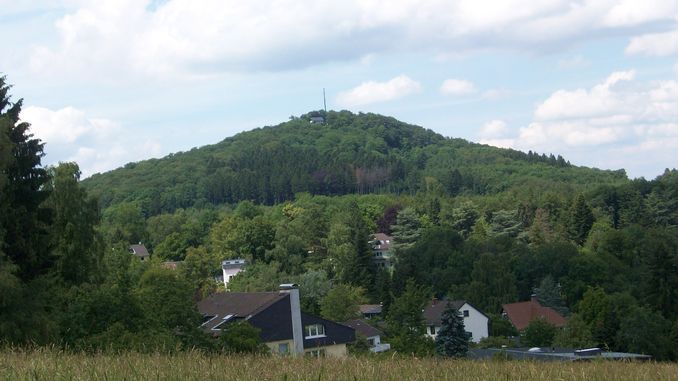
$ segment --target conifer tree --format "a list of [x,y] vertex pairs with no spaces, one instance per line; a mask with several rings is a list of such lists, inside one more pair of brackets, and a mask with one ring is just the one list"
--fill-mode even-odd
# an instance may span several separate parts
[[8,94],[10,87],[2,76],[0,80],[0,149],[0,172],[4,178],[0,180],[0,230],[4,235],[1,249],[18,268],[17,275],[24,280],[31,280],[51,265],[48,256],[49,250],[47,229],[49,225],[50,215],[41,205],[48,195],[44,188],[49,179],[48,173],[40,166],[44,144],[28,132],[29,124],[18,120],[23,100],[12,103]]
[[449,302],[442,316],[442,326],[436,337],[435,343],[436,347],[436,352],[439,356],[460,358],[467,355],[469,345],[468,340],[468,335],[465,329],[463,318],[458,310],[453,307]]
[[568,232],[571,239],[579,245],[583,245],[594,222],[594,217],[592,212],[583,195],[579,194],[574,201],[570,211],[570,219],[568,228]]

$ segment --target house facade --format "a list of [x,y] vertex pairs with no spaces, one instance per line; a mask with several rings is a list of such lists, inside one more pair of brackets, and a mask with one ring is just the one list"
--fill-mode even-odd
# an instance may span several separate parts
[[228,290],[228,285],[232,277],[233,277],[243,270],[246,263],[245,259],[230,259],[222,261],[222,270],[223,282],[226,290]]
[[318,317],[300,312],[299,291],[296,285],[281,285],[280,292],[260,292],[254,293],[226,292],[216,293],[199,302],[197,306],[199,311],[203,316],[202,328],[210,334],[218,336],[227,323],[244,320],[260,330],[261,341],[266,344],[272,353],[281,354],[344,357],[347,353],[346,344],[355,341],[355,332],[352,328]]
[[433,299],[424,309],[423,315],[426,322],[426,335],[435,340],[442,326],[442,315],[449,303],[452,307],[460,312],[463,318],[465,329],[469,336],[470,340],[477,343],[482,339],[489,336],[489,317],[469,303],[463,300],[458,300],[452,301],[445,299],[441,300]]
[[377,268],[391,269],[393,265],[392,242],[393,242],[393,238],[383,233],[377,233],[372,236],[372,240],[370,242],[372,249],[372,259],[375,264]]
[[540,318],[544,319],[556,327],[563,327],[567,322],[565,318],[552,308],[542,306],[534,294],[529,301],[506,304],[502,305],[502,316],[508,319],[518,331],[522,331],[535,319]]

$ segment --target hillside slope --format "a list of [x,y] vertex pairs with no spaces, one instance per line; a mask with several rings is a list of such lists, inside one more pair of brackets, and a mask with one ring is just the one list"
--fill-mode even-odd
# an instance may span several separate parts
[[[354,114],[347,111],[335,112],[311,112],[273,127],[265,127],[241,133],[215,144],[154,159],[129,164],[109,172],[95,175],[82,182],[89,192],[99,197],[104,208],[124,201],[140,202],[147,216],[188,207],[252,200],[260,203],[271,204],[290,199],[298,192],[328,195],[381,192],[400,193],[415,193],[419,190],[437,187],[447,195],[500,193],[518,186],[565,192],[570,192],[602,184],[613,184],[627,181],[624,171],[609,171],[573,166],[560,157],[533,154],[476,144],[460,139],[447,138],[430,130],[401,122],[393,118],[374,114]],[[325,115],[326,124],[310,123],[310,116]]]

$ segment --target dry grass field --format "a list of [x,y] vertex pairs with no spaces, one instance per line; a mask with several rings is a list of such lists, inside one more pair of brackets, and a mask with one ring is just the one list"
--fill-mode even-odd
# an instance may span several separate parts
[[460,360],[419,359],[410,357],[326,359],[235,356],[210,356],[199,353],[182,353],[175,355],[126,353],[118,355],[95,355],[73,354],[52,350],[20,351],[5,350],[0,355],[0,379],[5,380],[583,380],[678,380],[678,363],[631,363],[609,362],[567,363],[544,363],[515,361],[501,362],[494,361],[480,362]]

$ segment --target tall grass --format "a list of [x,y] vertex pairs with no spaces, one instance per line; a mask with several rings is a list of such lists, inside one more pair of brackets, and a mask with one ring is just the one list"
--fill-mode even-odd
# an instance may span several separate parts
[[7,380],[579,380],[678,380],[678,363],[625,363],[604,361],[585,363],[552,363],[513,361],[504,362],[459,360],[421,359],[408,357],[325,359],[242,356],[221,356],[207,355],[197,352],[180,353],[175,355],[130,353],[89,355],[64,352],[50,349],[27,350],[6,350],[0,353],[0,379]]

